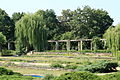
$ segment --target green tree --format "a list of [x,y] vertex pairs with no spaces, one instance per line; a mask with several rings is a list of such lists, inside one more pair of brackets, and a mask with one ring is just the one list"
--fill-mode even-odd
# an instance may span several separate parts
[[16,24],[16,39],[17,37],[16,44],[17,42],[16,47],[18,50],[19,51],[29,51],[30,47],[32,47],[37,51],[44,51],[46,49],[47,39],[46,23],[43,21],[45,21],[42,15],[39,15],[35,13],[36,14],[27,14],[19,20]]
[[14,36],[14,27],[15,27],[13,22],[6,12],[4,10],[0,9],[0,32],[1,32],[5,35],[7,40],[13,40]]
[[112,26],[107,29],[105,35],[104,33],[104,37],[106,40],[106,45],[109,51],[110,50],[113,54],[113,56],[117,57],[118,61],[120,58],[120,52],[119,54],[120,46],[120,24],[116,25],[115,27],[113,26]]
[[6,38],[2,33],[1,31],[0,33],[0,52],[2,52],[2,45],[6,42]]
[[16,12],[12,14],[12,19],[14,22],[14,23],[21,19],[25,14],[26,13],[21,12],[23,13],[17,12]]
[[55,36],[56,38],[56,34],[57,36],[59,32],[58,33],[59,29],[59,23],[56,17],[55,12],[51,9],[49,10],[45,10],[47,11],[42,10],[38,10],[35,14],[39,15],[43,17],[43,22],[45,23],[46,27],[46,28],[48,31],[48,35],[47,39],[50,40],[52,40]]
[[66,10],[63,10],[62,15],[63,16],[59,16],[58,19],[61,23],[62,24],[61,29],[62,30],[64,30],[64,34],[66,32],[70,32],[72,31],[74,33],[75,37],[75,39],[84,38],[93,38],[95,36],[102,37],[103,33],[104,35],[105,30],[109,28],[109,26],[111,26],[113,22],[113,19],[108,15],[110,14],[106,13],[108,12],[101,9],[93,9],[88,6],[85,6],[83,9],[79,8],[73,11],[69,10],[70,9]]

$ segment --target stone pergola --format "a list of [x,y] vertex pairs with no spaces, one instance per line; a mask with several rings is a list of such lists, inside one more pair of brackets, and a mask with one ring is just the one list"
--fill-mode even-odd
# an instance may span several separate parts
[[[77,40],[48,40],[48,43],[55,43],[55,50],[59,50],[59,43],[61,42],[65,42],[66,44],[66,49],[69,51],[71,47],[71,42],[78,42],[78,46],[77,44],[78,48],[78,50],[83,50],[83,42],[85,42],[89,41],[90,43],[90,48],[92,51],[92,42],[91,44],[92,40],[93,39],[81,39]],[[11,48],[11,43],[14,43],[14,41],[10,41],[12,42],[7,42],[8,44],[8,50],[12,49]],[[106,44],[106,39],[100,39],[100,40],[105,42]]]
[[[71,42],[78,42],[78,50],[83,50],[83,42],[89,41],[92,42],[92,39],[81,39],[77,40],[48,40],[49,43],[55,43],[55,50],[59,50],[59,42],[66,42],[66,48],[69,52],[71,46],[70,45]],[[106,39],[100,39],[100,40],[105,42],[106,44]],[[92,51],[92,43],[90,43],[91,47],[90,45]]]

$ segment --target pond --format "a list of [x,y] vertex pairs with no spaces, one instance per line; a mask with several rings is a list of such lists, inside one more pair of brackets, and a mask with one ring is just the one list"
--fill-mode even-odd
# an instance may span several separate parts
[[29,76],[36,77],[43,78],[45,76],[33,75],[26,75],[24,76]]

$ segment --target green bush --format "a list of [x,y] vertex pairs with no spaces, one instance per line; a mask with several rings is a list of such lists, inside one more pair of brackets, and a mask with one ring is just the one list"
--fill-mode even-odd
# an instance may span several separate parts
[[117,68],[118,64],[117,62],[103,61],[101,61],[90,65],[80,66],[75,70],[80,71],[89,71],[93,73],[97,72],[102,73],[104,73],[116,71],[116,66]]
[[0,80],[34,80],[34,78],[29,76],[24,76],[12,75],[1,75],[0,78]]
[[94,73],[84,72],[69,72],[71,73],[66,73],[54,79],[55,80],[101,80],[101,78],[96,75],[92,74]]
[[105,76],[101,76],[102,80],[120,80],[120,72],[116,72],[118,73],[104,75]]
[[23,76],[22,74],[15,72],[12,71],[4,68],[0,67],[0,80],[34,80],[34,78],[30,76]]
[[48,74],[41,80],[53,80],[54,76],[52,74]]
[[20,76],[21,75],[22,77],[22,74],[15,72],[14,72],[11,70],[10,70],[0,67],[0,75],[19,75]]
[[67,65],[63,68],[68,69],[75,69],[79,66],[73,65]]
[[2,56],[11,56],[16,55],[16,51],[12,50],[2,50],[1,55]]
[[0,75],[13,75],[15,73],[13,71],[5,69],[5,68],[0,67]]
[[53,65],[52,63],[50,67],[55,68],[63,68],[65,67],[61,64],[57,63],[53,63]]

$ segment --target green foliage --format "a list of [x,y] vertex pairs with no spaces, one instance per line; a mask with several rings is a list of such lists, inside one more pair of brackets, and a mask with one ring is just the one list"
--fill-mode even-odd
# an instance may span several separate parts
[[41,80],[53,80],[54,76],[52,74],[48,74]]
[[63,68],[66,69],[75,69],[79,66],[75,65],[67,65]]
[[57,63],[55,63],[51,64],[51,67],[54,68],[61,68],[65,67],[61,64]]
[[6,42],[6,38],[2,33],[1,31],[0,33],[0,53],[2,50],[2,45]]
[[118,73],[104,75],[105,76],[101,76],[102,80],[120,80],[120,72],[116,72]]
[[93,37],[92,40],[93,50],[96,51],[99,49],[100,39],[99,37]]
[[16,12],[12,14],[12,19],[14,22],[15,23],[21,19],[25,14],[26,13],[21,12],[23,13],[17,12]]
[[5,68],[0,67],[0,75],[13,75],[15,73],[13,71],[5,69]]
[[110,72],[115,71],[116,71],[116,67],[118,67],[118,63],[114,62],[104,61],[99,61],[101,62],[94,63],[90,65],[81,66],[76,69],[78,71],[89,71],[93,73],[97,72],[102,73]]
[[2,75],[1,77],[0,75],[0,80],[33,80],[35,79],[29,76],[24,76],[12,75]]
[[65,32],[64,34],[60,35],[60,39],[63,40],[70,40],[75,38],[74,35],[74,33],[72,32]]
[[81,51],[73,50],[68,50],[70,51],[64,50],[49,50],[45,52],[69,52],[67,53],[71,52],[75,53],[74,52],[87,53],[96,53],[94,52],[99,53],[110,53],[110,51],[108,50],[99,50],[95,51],[91,50],[81,50],[83,51],[79,50]]
[[47,39],[48,40],[53,40],[53,38],[58,36],[60,33],[58,33],[62,31],[59,30],[59,24],[61,23],[59,23],[55,14],[54,10],[50,9],[50,10],[47,9],[46,11],[42,10],[38,10],[35,14],[41,16],[42,16],[42,20],[46,26],[47,32],[47,36],[48,34]]
[[2,50],[1,55],[2,56],[12,56],[17,54],[17,52],[13,50]]
[[69,72],[71,73],[66,73],[62,75],[55,79],[53,80],[101,80],[101,78],[91,73],[87,72]]
[[0,32],[4,33],[2,34],[5,35],[7,40],[13,40],[14,36],[14,27],[15,27],[13,22],[8,15],[4,10],[0,9]]
[[2,44],[6,42],[6,38],[2,33],[1,31],[0,34],[0,44]]
[[110,50],[113,54],[113,56],[117,57],[118,61],[120,58],[120,53],[118,52],[120,49],[120,24],[119,24],[114,27],[112,26],[108,29],[104,35],[105,40],[106,38],[106,42],[105,46],[107,46],[108,50]]
[[[83,9],[79,8],[73,11],[69,10],[71,9],[63,10],[62,12],[62,16],[59,16],[58,19],[61,23],[60,31],[59,31],[63,37],[63,35],[67,35],[66,32],[69,33],[75,34],[70,37],[75,39],[86,38],[93,38],[94,36],[101,37],[102,37],[103,33],[104,35],[105,30],[109,28],[109,26],[111,26],[113,22],[113,19],[109,16],[108,12],[105,11],[101,9],[92,9],[92,8],[88,6],[84,6],[86,7],[83,7]],[[75,37],[72,37],[73,36]]]
[[33,80],[33,78],[29,76],[23,76],[22,74],[15,72],[14,72],[11,70],[10,70],[0,67],[0,80]]
[[29,51],[29,50],[32,46],[36,51],[44,51],[46,49],[47,41],[47,36],[46,25],[44,21],[43,16],[39,15],[35,13],[36,14],[27,14],[19,20],[16,24],[16,36],[17,38],[16,43],[16,47],[18,51],[22,52]]

